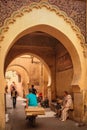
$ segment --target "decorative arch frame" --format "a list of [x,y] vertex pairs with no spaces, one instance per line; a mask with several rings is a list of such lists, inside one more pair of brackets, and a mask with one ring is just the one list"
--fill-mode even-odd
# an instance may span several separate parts
[[[80,86],[81,89],[83,89],[85,79],[84,77],[85,73],[86,73],[84,69],[83,64],[85,64],[84,51],[85,53],[85,42],[84,37],[81,33],[80,29],[76,26],[73,20],[67,16],[67,14],[59,9],[58,7],[50,5],[46,2],[35,3],[35,2],[30,5],[25,7],[23,7],[18,11],[13,13],[10,18],[6,19],[4,25],[1,29],[0,38],[1,44],[0,42],[1,50],[1,54],[3,49],[4,51],[3,55],[0,56],[4,57],[2,59],[2,69],[4,65],[4,61],[7,54],[11,47],[17,40],[18,39],[27,34],[36,31],[40,31],[45,32],[53,36],[61,42],[65,47],[69,53],[71,57],[73,65],[74,73],[72,84],[72,85],[76,85]],[[46,16],[45,15],[42,17],[43,12]],[[24,21],[28,21],[25,23],[24,25]],[[8,41],[8,37],[10,36],[10,38]],[[13,35],[10,33],[13,32]],[[16,29],[15,31],[13,30]],[[67,30],[66,28],[67,26]],[[7,41],[7,45],[6,43]],[[4,48],[5,46],[5,50]]]

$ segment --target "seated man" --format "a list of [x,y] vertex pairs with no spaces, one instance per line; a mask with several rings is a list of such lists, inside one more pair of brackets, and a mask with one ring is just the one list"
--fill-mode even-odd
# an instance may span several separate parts
[[56,110],[55,108],[56,113],[55,116],[59,118],[61,115],[62,103],[63,101],[59,99],[57,99],[56,106]]
[[26,95],[26,108],[28,108],[28,106],[34,106],[32,107],[38,106],[38,103],[36,95],[32,93],[32,89],[29,89],[29,94]]
[[65,121],[67,119],[68,115],[68,111],[71,109],[73,109],[73,105],[72,96],[70,94],[69,95],[67,91],[64,91],[64,99],[62,109],[61,117],[61,121]]
[[47,108],[49,107],[49,101],[47,97],[44,97],[46,98],[42,101],[40,102],[42,103],[40,103],[42,107]]

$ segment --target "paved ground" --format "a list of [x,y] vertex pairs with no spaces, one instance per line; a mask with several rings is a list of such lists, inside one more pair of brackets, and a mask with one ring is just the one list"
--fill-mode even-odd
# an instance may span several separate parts
[[25,116],[23,102],[19,97],[19,100],[17,102],[17,108],[15,109],[11,108],[7,110],[9,111],[7,111],[9,114],[9,120],[6,124],[6,130],[87,130],[87,126],[78,127],[77,125],[79,125],[75,122],[70,120],[68,120],[64,122],[59,121],[58,119],[54,117],[54,112],[50,111],[50,109],[46,109],[46,115],[44,116],[38,116],[36,120],[36,125],[33,127],[30,126],[28,120],[25,120]]

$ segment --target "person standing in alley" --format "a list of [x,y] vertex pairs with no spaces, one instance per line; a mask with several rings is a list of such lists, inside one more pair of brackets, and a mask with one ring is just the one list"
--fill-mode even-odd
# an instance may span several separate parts
[[31,86],[32,92],[32,93],[36,95],[37,93],[37,91],[34,87],[34,85]]
[[16,101],[18,94],[15,88],[16,87],[12,87],[11,95],[13,104],[13,108],[16,108]]
[[13,81],[10,87],[11,97],[12,97],[13,86],[16,90],[16,85],[14,81]]

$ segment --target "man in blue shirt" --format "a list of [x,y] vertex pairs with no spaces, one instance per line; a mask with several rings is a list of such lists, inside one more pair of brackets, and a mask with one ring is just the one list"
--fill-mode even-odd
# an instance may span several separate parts
[[32,89],[30,87],[29,92],[29,93],[30,94],[26,95],[27,102],[26,100],[26,107],[31,106],[36,107],[34,106],[38,106],[37,98],[35,94],[32,93]]

